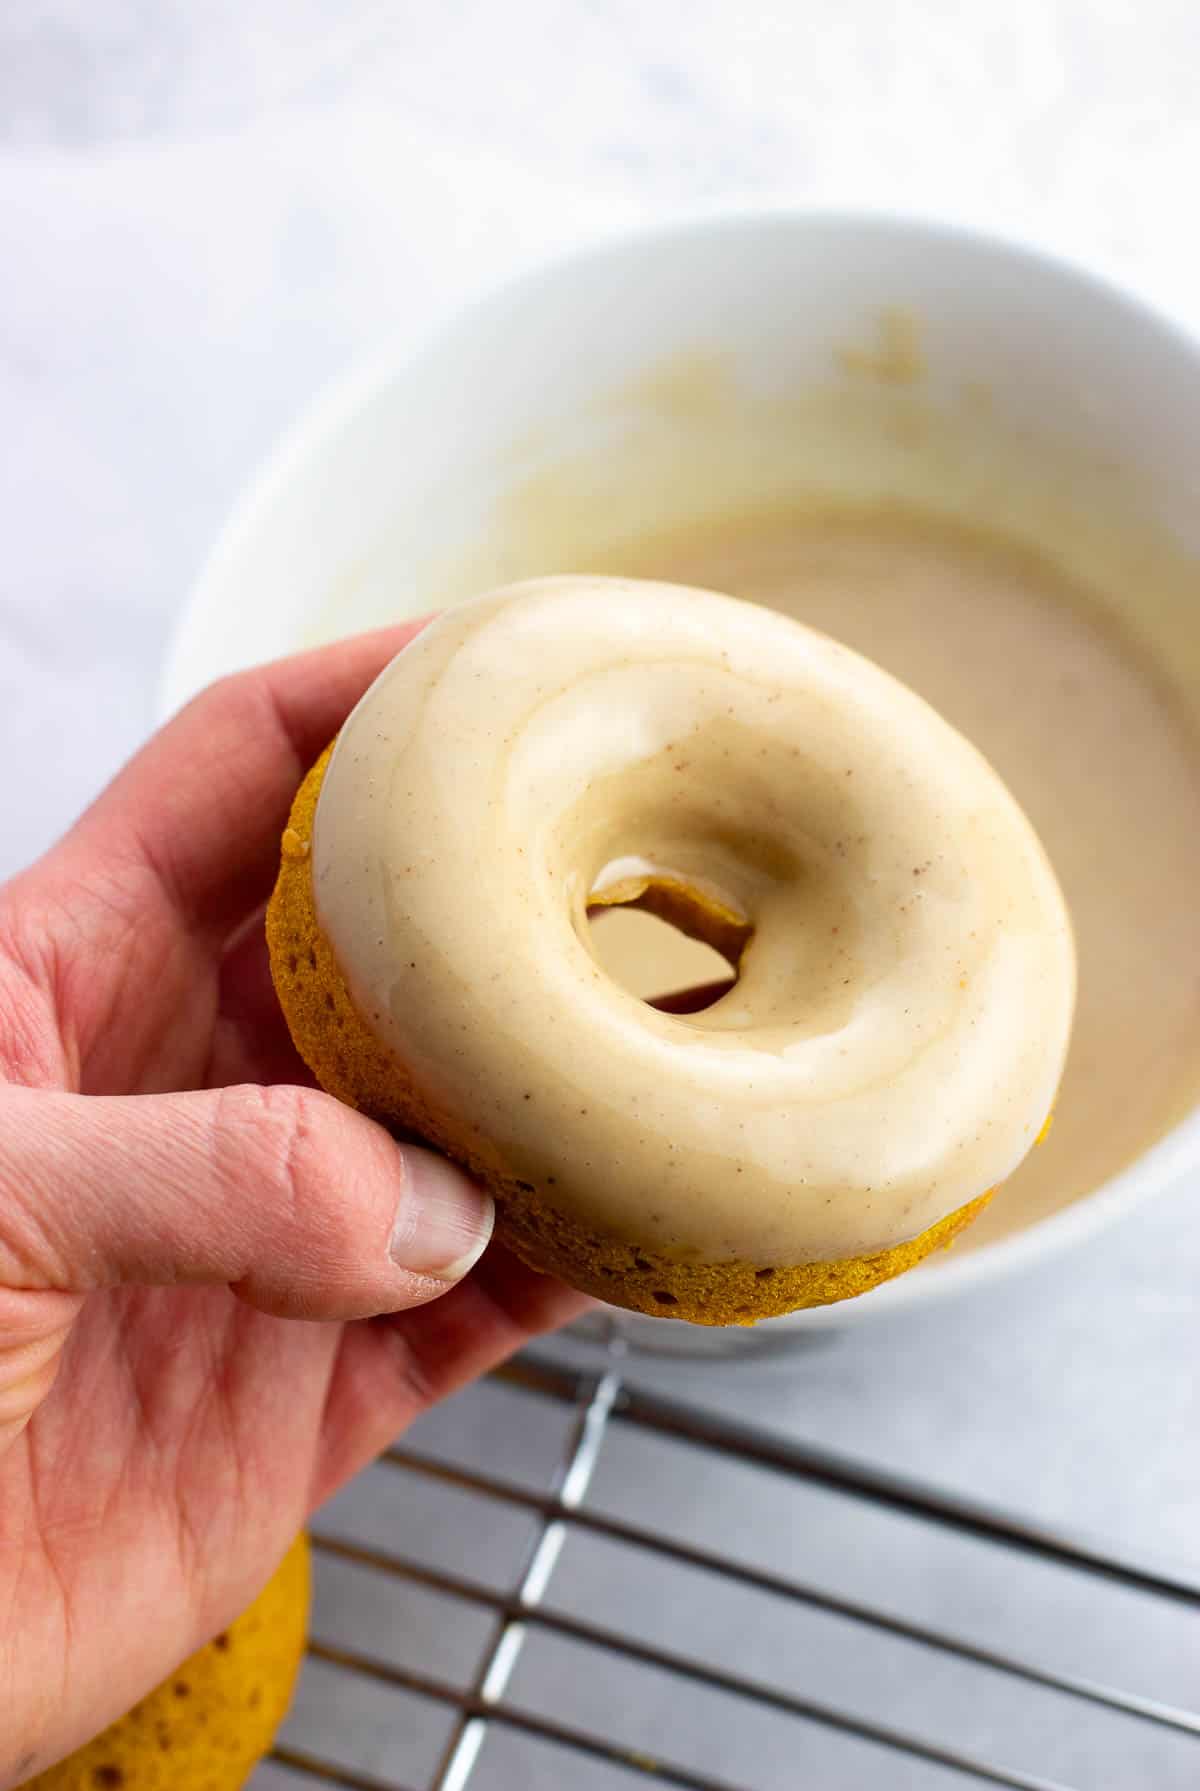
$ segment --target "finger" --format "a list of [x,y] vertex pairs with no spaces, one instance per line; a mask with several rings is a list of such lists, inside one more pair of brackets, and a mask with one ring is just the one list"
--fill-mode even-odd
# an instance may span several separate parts
[[200,694],[150,740],[91,807],[63,845],[68,854],[107,855],[119,863],[146,863],[154,872],[172,910],[187,926],[226,935],[269,890],[277,868],[279,837],[298,783],[374,678],[424,625],[411,621],[279,661],[224,679]]
[[126,1282],[150,1285],[225,1284],[266,1313],[314,1319],[346,1319],[393,1312],[429,1301],[467,1274],[490,1238],[493,1213],[490,1197],[447,1161],[418,1147],[397,1146],[382,1128],[322,1093],[297,1088],[243,1086],[206,1092],[130,1097],[89,1097],[19,1089],[0,1090],[0,1286],[81,1293]]
[[58,1293],[29,1293],[0,1288],[0,1456],[21,1433],[35,1410],[49,1392],[57,1375],[65,1343],[82,1303],[78,1296]]
[[587,1297],[525,1266],[500,1245],[494,1243],[471,1276],[436,1304],[371,1323],[346,1328],[326,1402],[312,1504],[318,1505],[392,1442],[420,1413],[500,1363],[538,1335],[562,1326],[592,1305]]

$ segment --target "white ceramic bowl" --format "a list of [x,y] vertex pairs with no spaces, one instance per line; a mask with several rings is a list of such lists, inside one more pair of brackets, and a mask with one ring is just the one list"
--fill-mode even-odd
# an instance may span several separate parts
[[[1081,575],[1131,592],[1126,622],[1160,657],[1167,652],[1200,714],[1200,611],[1187,621],[1181,665],[1179,617],[1140,597],[1154,556],[1200,555],[1200,350],[1182,333],[1100,280],[1022,248],[925,223],[883,217],[775,212],[711,217],[648,229],[529,273],[471,306],[422,344],[400,344],[353,373],[310,408],[245,496],[212,552],[177,631],[161,691],[164,714],[217,675],[300,645],[431,608],[512,577],[596,567],[645,532],[802,493],[854,499],[901,498],[1004,530],[1045,548]],[[1034,1226],[917,1271],[857,1303],[777,1322],[778,1327],[852,1323],[968,1289],[1075,1244],[1198,1165],[1200,1113],[1194,1112],[1124,1174]]]

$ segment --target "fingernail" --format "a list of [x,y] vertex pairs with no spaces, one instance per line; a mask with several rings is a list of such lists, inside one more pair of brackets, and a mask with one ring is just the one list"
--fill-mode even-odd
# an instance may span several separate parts
[[490,1196],[461,1170],[437,1153],[405,1145],[400,1152],[402,1163],[402,1193],[388,1249],[392,1259],[400,1268],[452,1282],[462,1278],[481,1256],[492,1234],[495,1207]]

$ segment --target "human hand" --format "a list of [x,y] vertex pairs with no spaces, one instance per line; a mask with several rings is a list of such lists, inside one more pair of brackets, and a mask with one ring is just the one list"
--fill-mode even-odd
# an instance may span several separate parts
[[415,629],[387,630],[225,681],[202,695],[148,744],[57,847],[0,893],[0,1791],[61,1758],[116,1718],[253,1599],[312,1510],[424,1409],[578,1308],[579,1298],[494,1248],[472,1269],[492,1226],[489,1198],[440,1157],[393,1141],[378,1126],[317,1091],[292,1047],[270,980],[261,920],[294,787],[370,681]]

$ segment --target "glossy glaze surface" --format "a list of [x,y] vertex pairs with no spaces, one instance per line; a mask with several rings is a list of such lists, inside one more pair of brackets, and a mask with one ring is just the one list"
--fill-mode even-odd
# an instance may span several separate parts
[[[678,1255],[784,1264],[859,1256],[911,1237],[1011,1173],[1041,1129],[1062,1072],[1075,980],[1070,931],[1055,879],[1028,822],[980,755],[912,693],[852,651],[770,612],[711,594],[626,580],[543,580],[464,605],[444,617],[389,667],[346,724],[325,778],[313,842],[316,907],[360,1013],[406,1064],[433,1105],[460,1116],[475,1149],[589,1226],[635,1236]],[[585,913],[593,890],[648,877],[676,881],[750,930],[736,986],[714,1006],[690,1017],[658,1013],[616,985],[596,964]]]

